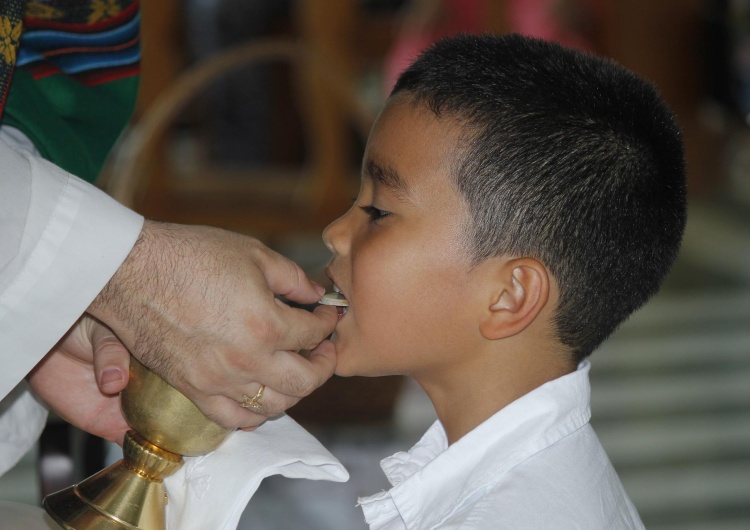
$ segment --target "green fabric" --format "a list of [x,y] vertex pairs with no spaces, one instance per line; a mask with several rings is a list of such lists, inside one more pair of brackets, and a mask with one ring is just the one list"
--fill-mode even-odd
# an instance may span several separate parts
[[2,116],[2,109],[7,95],[8,87],[11,82],[15,66],[18,47],[23,28],[23,16],[25,8],[26,0],[0,0],[0,119]]
[[129,120],[134,108],[139,76],[133,76],[89,87],[65,75],[53,75],[35,81],[27,70],[16,69],[6,105],[3,123],[18,128],[30,138],[44,157],[69,172],[90,182],[95,181],[112,146]]

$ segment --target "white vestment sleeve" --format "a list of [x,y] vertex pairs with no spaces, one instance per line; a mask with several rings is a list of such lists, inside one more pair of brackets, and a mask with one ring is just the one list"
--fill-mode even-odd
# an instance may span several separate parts
[[115,201],[93,186],[69,174],[50,163],[25,151],[12,148],[0,139],[0,398],[8,394],[43,357],[81,315],[122,263],[132,248],[142,228],[143,218]]
[[14,467],[40,436],[47,420],[47,409],[38,400],[27,385],[26,380],[22,382],[0,401],[0,476],[13,467]]

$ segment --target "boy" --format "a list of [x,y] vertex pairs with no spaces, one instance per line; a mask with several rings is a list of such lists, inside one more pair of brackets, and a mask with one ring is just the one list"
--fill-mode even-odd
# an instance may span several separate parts
[[613,63],[537,40],[513,36],[463,36],[438,42],[402,74],[371,132],[363,159],[361,191],[352,209],[325,230],[324,239],[334,256],[326,272],[348,302],[335,331],[339,375],[406,374],[416,379],[430,397],[440,419],[409,453],[400,453],[382,462],[393,489],[359,501],[372,529],[637,529],[643,526],[589,423],[588,355],[656,291],[678,252],[686,217],[684,165],[680,134],[674,118],[651,86]]

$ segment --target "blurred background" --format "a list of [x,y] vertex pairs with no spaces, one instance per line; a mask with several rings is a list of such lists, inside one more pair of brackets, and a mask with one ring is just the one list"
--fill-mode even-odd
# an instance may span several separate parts
[[[610,57],[656,84],[682,124],[687,152],[690,211],[683,251],[662,292],[593,354],[593,424],[649,530],[737,530],[750,528],[750,0],[161,0],[143,3],[143,64],[138,110],[99,183],[119,200],[152,219],[213,225],[253,235],[299,262],[320,283],[328,255],[319,237],[323,228],[347,209],[358,188],[360,156],[372,121],[396,76],[422,48],[441,36],[462,32],[521,32]],[[355,498],[388,488],[377,462],[397,450],[409,448],[436,417],[421,389],[400,378],[333,380],[288,413],[316,434],[351,471],[352,481],[344,485],[268,479],[244,513],[240,529],[366,529]],[[121,454],[52,418],[38,449],[0,480],[0,498],[38,504],[41,496],[87,476]]]

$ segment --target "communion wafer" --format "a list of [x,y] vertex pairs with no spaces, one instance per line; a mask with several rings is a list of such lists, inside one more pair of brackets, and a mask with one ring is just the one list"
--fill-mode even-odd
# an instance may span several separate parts
[[320,304],[327,305],[344,307],[348,306],[348,301],[340,293],[334,292],[326,293],[319,301]]

